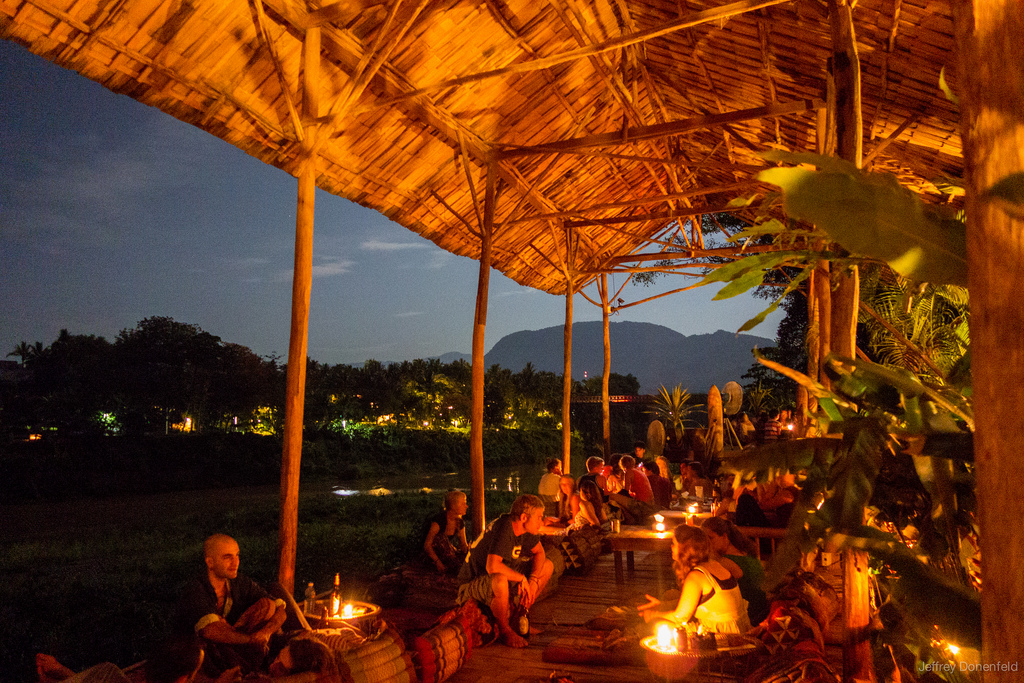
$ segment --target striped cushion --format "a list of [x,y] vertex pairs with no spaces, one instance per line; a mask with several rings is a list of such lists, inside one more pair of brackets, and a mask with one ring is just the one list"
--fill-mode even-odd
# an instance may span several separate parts
[[329,635],[313,634],[334,650],[334,653],[342,681],[346,683],[381,683],[393,681],[397,683],[417,683],[410,653],[406,651],[402,636],[393,628],[388,628],[378,637],[364,642],[355,647],[351,637],[334,633]]
[[416,671],[421,683],[440,683],[446,680],[461,668],[470,655],[472,647],[472,640],[464,618],[460,617],[450,622],[438,626],[415,638],[411,644]]

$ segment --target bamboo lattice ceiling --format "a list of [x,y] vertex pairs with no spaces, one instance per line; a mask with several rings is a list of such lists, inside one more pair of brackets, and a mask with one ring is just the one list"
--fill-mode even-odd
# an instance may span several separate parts
[[[0,0],[0,36],[23,44],[37,54],[228,141],[255,157],[293,174],[310,143],[320,153],[318,187],[377,210],[453,253],[479,258],[485,175],[493,160],[503,187],[495,207],[493,266],[519,283],[559,294],[566,290],[566,265],[590,278],[676,228],[676,219],[721,207],[735,196],[765,189],[750,180],[765,163],[757,154],[765,150],[815,151],[817,111],[825,106],[831,39],[826,3],[818,0],[746,0],[726,5],[705,0],[402,1],[343,0],[325,5],[281,0]],[[947,0],[859,0],[853,14],[861,66],[865,157],[875,169],[896,174],[904,184],[935,201],[946,201],[934,183],[963,172],[957,113],[938,88],[940,70],[955,67],[952,20]],[[304,92],[303,42],[313,27],[320,27],[320,74],[314,91]],[[699,230],[685,236],[700,245]],[[319,97],[319,118],[310,110]]]

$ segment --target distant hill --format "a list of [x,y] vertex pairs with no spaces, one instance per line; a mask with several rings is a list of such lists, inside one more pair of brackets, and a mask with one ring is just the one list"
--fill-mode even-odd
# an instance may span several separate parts
[[441,362],[445,364],[449,364],[459,360],[463,360],[469,363],[472,363],[472,355],[458,352],[448,352],[438,357]]
[[[623,375],[632,374],[639,380],[642,393],[656,393],[662,384],[670,388],[680,384],[692,393],[705,393],[713,383],[720,388],[730,380],[739,380],[753,362],[751,348],[775,346],[774,340],[745,334],[736,334],[720,330],[712,334],[687,336],[661,325],[633,322],[615,322],[610,324],[611,371]],[[520,372],[529,361],[536,370],[561,374],[563,366],[563,327],[556,326],[537,330],[512,333],[500,339],[485,356],[486,367],[497,364],[514,372]],[[603,369],[603,342],[602,323],[596,321],[573,324],[572,374],[575,379],[583,379],[585,370],[591,378],[600,375]],[[446,354],[443,359],[456,354]]]

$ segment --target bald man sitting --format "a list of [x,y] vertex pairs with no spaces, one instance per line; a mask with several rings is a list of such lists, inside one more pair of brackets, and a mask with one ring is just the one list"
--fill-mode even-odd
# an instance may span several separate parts
[[258,584],[239,572],[239,546],[232,537],[216,533],[204,542],[206,571],[187,584],[179,600],[175,620],[175,628],[182,633],[196,633],[203,641],[206,648],[206,657],[203,666],[204,673],[214,677],[225,670],[239,665],[244,673],[259,669],[268,651],[270,636],[277,632],[286,619],[284,600],[273,600]]

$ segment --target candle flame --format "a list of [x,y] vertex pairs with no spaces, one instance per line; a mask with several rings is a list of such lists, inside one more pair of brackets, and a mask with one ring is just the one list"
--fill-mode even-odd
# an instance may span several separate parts
[[655,530],[659,532],[661,532],[665,531],[665,524],[662,522],[657,522],[655,525]]
[[657,628],[657,644],[660,649],[674,649],[675,630],[668,623],[660,623]]
[[353,616],[353,604],[345,604],[342,616],[347,619]]

